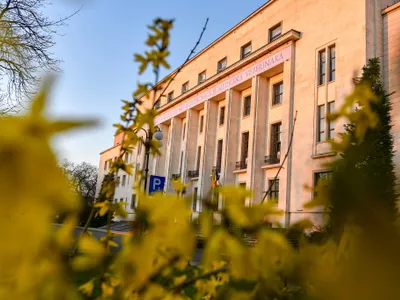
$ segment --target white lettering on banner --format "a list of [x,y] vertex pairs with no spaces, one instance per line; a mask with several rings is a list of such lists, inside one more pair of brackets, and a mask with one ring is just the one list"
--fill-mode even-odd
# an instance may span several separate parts
[[278,65],[286,60],[290,59],[291,51],[291,47],[289,46],[284,49],[247,69],[241,72],[226,80],[212,88],[198,95],[193,98],[175,106],[163,113],[159,115],[155,118],[155,124],[157,125],[180,114],[181,113],[221,93],[226,91],[235,86],[249,79],[274,67]]

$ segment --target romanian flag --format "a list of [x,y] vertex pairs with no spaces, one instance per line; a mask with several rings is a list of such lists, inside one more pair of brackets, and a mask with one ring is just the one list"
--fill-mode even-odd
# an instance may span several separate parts
[[216,188],[218,184],[219,176],[217,169],[215,169],[213,170],[212,179],[212,188],[214,189]]

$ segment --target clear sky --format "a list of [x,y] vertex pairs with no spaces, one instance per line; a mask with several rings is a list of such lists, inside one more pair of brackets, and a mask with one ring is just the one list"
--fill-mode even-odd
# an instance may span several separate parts
[[171,40],[171,55],[169,59],[171,71],[181,64],[197,40],[205,20],[209,17],[209,24],[198,50],[202,49],[232,27],[267,1],[261,0],[242,1],[234,0],[209,0],[195,1],[173,0],[168,1],[158,0],[148,1],[126,0],[93,0],[89,1],[53,0],[53,5],[46,9],[46,14],[53,17],[68,15],[83,4],[82,10],[69,21],[69,26],[61,29],[62,36],[56,36],[56,45],[53,50],[56,56],[64,61],[61,65],[63,72],[58,77],[53,90],[49,112],[51,117],[96,118],[100,123],[95,129],[85,129],[62,135],[54,140],[54,145],[61,159],[66,158],[76,163],[84,161],[98,165],[100,152],[112,146],[115,130],[112,124],[118,122],[121,111],[121,99],[130,99],[137,81],[152,81],[151,78],[137,76],[137,66],[133,61],[133,53],[142,53],[147,32],[146,25],[150,24],[155,17],[174,18],[175,22]]

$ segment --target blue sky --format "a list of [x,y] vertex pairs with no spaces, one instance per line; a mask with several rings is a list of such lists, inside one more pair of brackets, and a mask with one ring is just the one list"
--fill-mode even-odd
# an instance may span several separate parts
[[85,161],[98,165],[100,152],[112,146],[115,130],[112,124],[118,122],[121,111],[121,99],[130,99],[137,81],[152,81],[151,77],[137,76],[137,65],[132,61],[133,53],[142,53],[147,32],[146,25],[150,24],[155,17],[174,18],[175,24],[171,39],[171,55],[169,59],[172,71],[181,64],[195,43],[207,16],[210,20],[198,50],[202,49],[263,4],[266,0],[237,1],[227,0],[213,0],[191,1],[175,0],[165,1],[159,0],[147,1],[125,0],[93,0],[89,1],[55,0],[52,6],[46,9],[46,14],[52,17],[68,15],[83,4],[82,10],[69,21],[69,26],[61,29],[62,36],[56,36],[56,45],[53,50],[56,56],[64,61],[61,65],[63,71],[57,78],[52,94],[49,110],[51,118],[96,118],[100,124],[93,129],[83,129],[57,137],[54,141],[54,146],[60,158],[66,158],[76,163]]

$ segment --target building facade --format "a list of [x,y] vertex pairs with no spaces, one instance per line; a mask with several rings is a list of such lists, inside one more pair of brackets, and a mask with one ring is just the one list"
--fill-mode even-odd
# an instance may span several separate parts
[[[321,221],[321,212],[317,210],[305,211],[302,206],[313,197],[313,192],[303,186],[314,186],[320,178],[328,177],[330,171],[321,167],[324,163],[335,158],[336,154],[330,151],[328,140],[333,138],[342,130],[344,121],[329,122],[325,116],[342,105],[344,99],[353,89],[352,79],[357,76],[370,57],[381,57],[385,85],[390,93],[400,90],[400,2],[391,0],[270,0],[187,62],[158,103],[145,102],[145,106],[158,108],[159,113],[155,122],[164,135],[161,157],[150,158],[150,173],[167,177],[166,192],[171,191],[171,180],[177,176],[190,185],[186,193],[193,198],[193,209],[198,212],[202,210],[201,199],[207,196],[212,184],[211,176],[214,169],[218,170],[220,185],[240,185],[254,191],[254,197],[248,200],[249,205],[259,203],[269,188],[268,198],[278,198],[278,207],[287,213],[282,221],[286,225],[306,217],[317,222]],[[116,190],[115,197],[116,201],[124,201],[130,213],[137,203],[132,187],[135,178],[120,173],[120,185]],[[100,153],[99,186],[111,160],[118,155],[121,136],[115,136],[113,147]],[[395,145],[400,146],[400,98],[399,93],[392,95]],[[139,146],[124,159],[138,170],[144,165],[144,146]],[[287,153],[287,157],[275,183],[273,181]],[[396,155],[396,163],[400,167],[400,155]],[[291,151],[287,150],[293,136]]]

